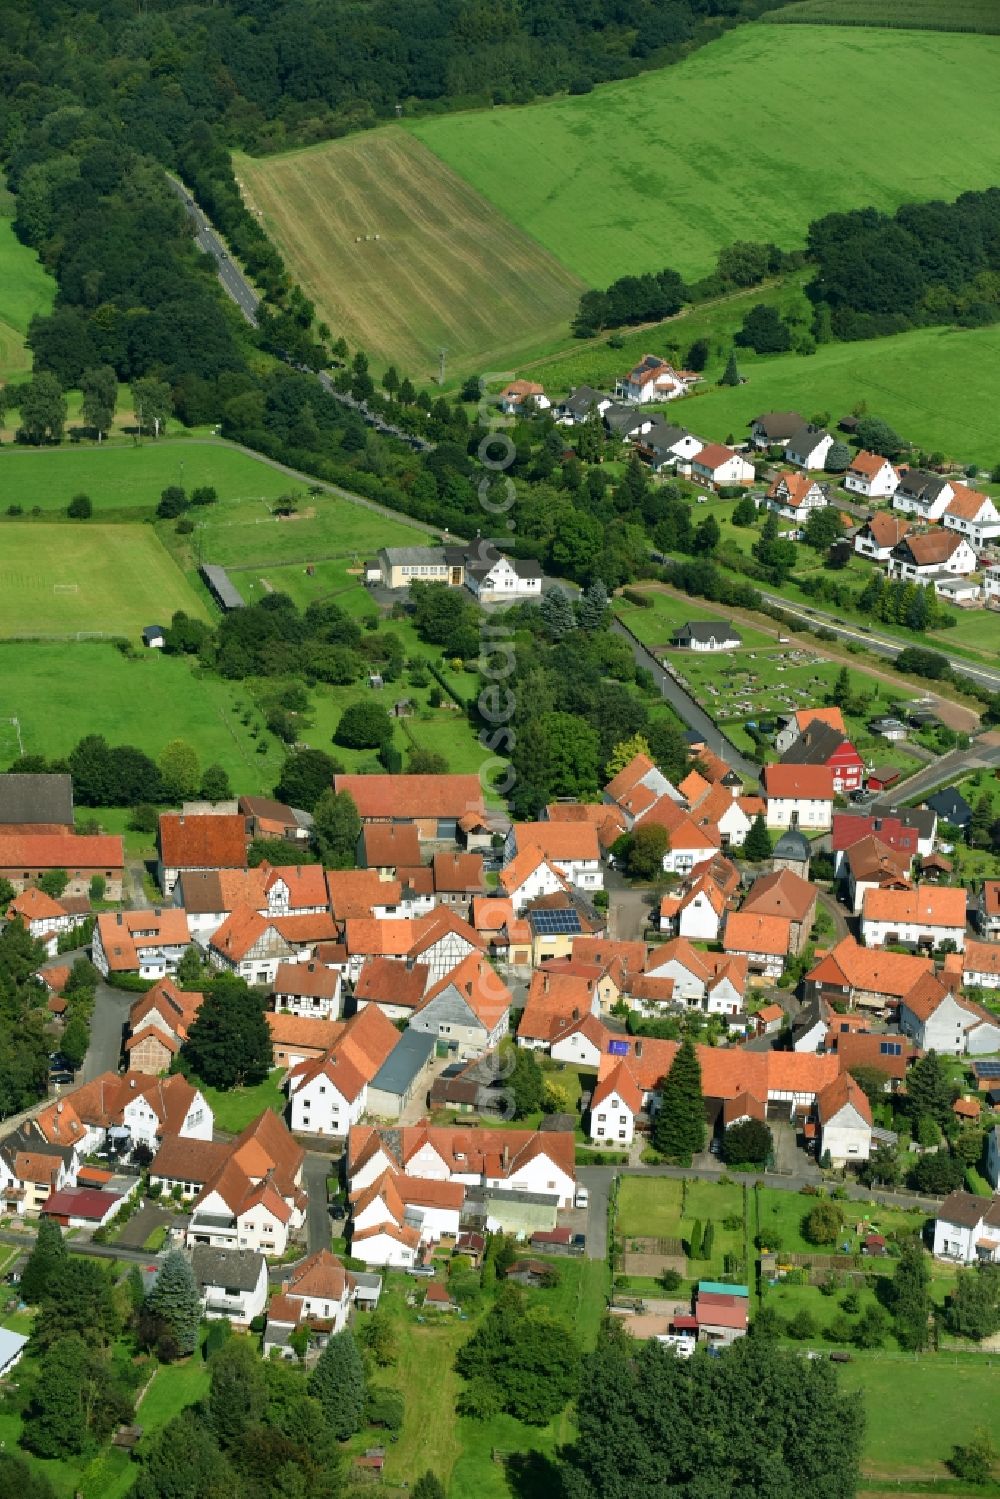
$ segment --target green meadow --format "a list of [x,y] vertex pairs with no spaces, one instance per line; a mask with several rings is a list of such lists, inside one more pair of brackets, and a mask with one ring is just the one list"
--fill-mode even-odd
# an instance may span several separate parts
[[260,506],[262,514],[268,513],[264,503],[294,489],[304,490],[304,485],[244,452],[220,442],[170,440],[144,441],[140,446],[96,445],[78,447],[67,444],[57,448],[3,448],[0,452],[0,511],[16,503],[28,514],[37,507],[45,512],[63,510],[74,495],[85,492],[91,499],[96,514],[108,511],[153,512],[164,488],[179,484],[189,491],[204,484],[216,487],[220,502],[242,501]]
[[12,223],[13,199],[5,190],[0,190],[0,382],[25,375],[30,371],[31,357],[23,341],[32,317],[50,311],[55,291],[55,284],[43,267],[34,251],[23,245],[15,236]]
[[87,733],[103,734],[110,743],[130,743],[156,757],[171,738],[183,738],[197,749],[202,765],[218,763],[227,770],[235,788],[252,793],[271,789],[283,758],[275,745],[262,755],[241,718],[247,707],[247,695],[240,685],[199,673],[186,658],[169,657],[151,651],[129,661],[110,645],[94,643],[0,643],[0,765],[6,766],[20,751],[62,757]]
[[965,32],[1000,33],[1000,15],[993,0],[794,0],[779,10],[766,13],[761,19],[772,24],[828,24],[832,25],[920,29]]
[[[817,215],[872,204],[889,209],[906,200],[947,197],[995,182],[994,111],[989,88],[972,86],[1000,63],[1000,43],[990,37],[823,27],[743,26],[701,49],[679,65],[603,86],[588,95],[416,121],[408,128],[481,193],[589,284],[605,285],[620,275],[672,266],[688,276],[707,273],[719,247],[740,238],[773,240],[789,249],[803,244],[807,223]],[[914,105],[920,99],[934,100],[932,109]]]

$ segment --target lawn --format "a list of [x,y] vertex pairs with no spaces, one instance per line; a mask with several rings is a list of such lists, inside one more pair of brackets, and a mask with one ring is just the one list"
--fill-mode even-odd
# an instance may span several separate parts
[[946,1355],[920,1357],[859,1356],[839,1371],[842,1388],[862,1394],[868,1411],[863,1467],[867,1475],[891,1478],[895,1476],[936,1478],[945,1476],[943,1465],[955,1444],[967,1441],[977,1427],[990,1422],[989,1412],[997,1410],[997,1373],[992,1359],[954,1361]]
[[424,382],[437,375],[440,348],[446,348],[449,361],[501,369],[512,351],[537,346],[547,332],[568,322],[584,287],[560,261],[559,247],[543,248],[531,233],[510,220],[448,164],[407,131],[395,126],[265,159],[235,155],[235,168],[247,202],[258,212],[292,272],[316,304],[319,315],[382,366],[390,364]]
[[88,523],[43,525],[27,522],[6,522],[0,530],[0,635],[8,637],[67,636],[82,632],[129,636],[135,643],[145,625],[160,620],[167,622],[177,609],[203,618],[208,611],[151,529],[145,527]]
[[25,510],[63,510],[75,493],[88,493],[97,514],[107,511],[152,514],[164,487],[179,484],[188,490],[204,485],[215,486],[221,503],[242,500],[260,506],[260,513],[267,514],[263,501],[272,500],[296,486],[288,476],[244,452],[221,442],[170,439],[143,442],[140,446],[92,445],[81,447],[66,444],[55,448],[7,448],[0,450],[0,493],[4,508],[11,503],[21,504]]
[[31,356],[24,343],[24,335],[33,316],[47,313],[51,308],[55,292],[55,283],[43,268],[35,252],[20,242],[14,234],[12,219],[14,204],[13,199],[6,189],[0,189],[0,380],[23,377],[31,368]]
[[275,1067],[264,1082],[254,1086],[223,1091],[198,1083],[200,1090],[213,1111],[215,1129],[236,1135],[268,1108],[282,1116],[286,1105],[285,1096],[279,1085],[285,1069]]
[[[603,286],[618,276],[674,267],[686,276],[710,271],[718,248],[738,239],[773,240],[789,249],[803,244],[808,221],[821,214],[874,204],[882,208],[988,186],[996,179],[989,91],[969,89],[969,76],[986,76],[1000,58],[1000,44],[989,38],[901,31],[847,31],[833,27],[788,27],[777,46],[771,29],[744,25],[676,65],[579,95],[533,105],[422,119],[408,128],[498,208],[588,283]],[[933,96],[935,111],[914,111],[912,99]],[[939,113],[959,124],[947,133],[939,129]],[[943,383],[937,378],[925,387],[934,399]],[[614,145],[628,138],[638,144],[624,153]]]
[[[227,566],[254,568],[252,577],[235,579],[243,594],[251,582],[258,588],[262,575],[276,588],[280,585],[270,577],[281,564],[310,565],[322,560],[341,563],[345,584],[347,568],[357,568],[383,546],[432,545],[434,538],[425,530],[330,494],[308,497],[301,486],[285,478],[282,490],[295,489],[301,497],[298,513],[284,518],[273,516],[265,490],[249,490],[193,513],[196,529],[192,537],[178,537],[171,522],[157,526],[173,552],[189,567],[198,559]],[[274,479],[281,476],[251,460],[252,473],[244,476],[248,486],[261,472]]]
[[[996,367],[1000,354],[1000,326],[968,330],[946,327],[923,328],[876,340],[821,345],[813,355],[739,356],[744,385],[726,388],[715,384],[722,372],[722,359],[710,363],[704,392],[670,404],[671,418],[709,441],[745,435],[750,420],[764,410],[798,410],[807,418],[825,411],[835,422],[861,401],[919,447],[992,467],[998,454],[994,420]],[[934,43],[963,39],[933,36]],[[935,369],[935,380],[928,383],[927,370]],[[849,32],[852,41],[869,33]],[[977,46],[996,45],[978,38]],[[916,34],[892,32],[892,38]]]
[[1000,32],[1000,20],[994,0],[796,0],[791,4],[762,16],[766,22],[780,24],[822,24],[990,33]]
[[63,756],[87,733],[103,734],[110,743],[130,743],[157,757],[169,740],[179,737],[195,746],[203,766],[217,762],[227,770],[235,788],[250,793],[271,789],[284,756],[270,738],[267,754],[259,754],[239,711],[247,702],[242,687],[199,672],[187,659],[150,652],[129,661],[110,645],[97,643],[2,643],[0,655],[0,764],[6,765],[20,752]]
[[202,1355],[203,1330],[197,1351],[187,1361],[167,1366],[159,1366],[137,1410],[137,1422],[147,1432],[159,1430],[177,1415],[185,1407],[202,1399],[208,1392],[210,1380],[209,1368]]
[[[844,1229],[836,1246],[822,1247],[809,1243],[802,1235],[802,1222],[816,1202],[812,1196],[765,1187],[752,1191],[751,1205],[756,1197],[758,1205],[753,1217],[752,1228],[755,1235],[759,1233],[766,1247],[776,1247],[788,1254],[841,1252],[841,1246],[848,1245],[848,1252],[857,1252],[861,1236],[870,1232],[902,1234],[920,1234],[926,1221],[926,1214],[881,1207],[873,1203],[866,1208],[863,1204],[848,1202],[840,1204],[844,1211]],[[773,1231],[780,1244],[768,1242],[768,1229]]]
[[678,1238],[681,1234],[682,1184],[680,1180],[661,1177],[647,1179],[633,1176],[623,1176],[620,1181],[618,1203],[617,1230],[624,1239],[632,1236]]
[[[699,622],[729,617],[728,612],[717,607],[653,589],[643,590],[652,603],[650,607],[637,606],[619,594],[614,601],[615,613],[644,644],[657,652],[662,648],[669,648],[674,629],[686,622]],[[775,636],[746,626],[739,622],[735,627],[743,643],[742,650],[775,648]],[[692,656],[679,650],[672,650],[671,660],[688,662]],[[729,666],[740,652],[721,653],[721,657]],[[711,513],[718,514],[716,507],[711,506]],[[694,512],[699,519],[701,512]],[[718,511],[724,509],[720,503]],[[710,513],[706,506],[704,513]]]

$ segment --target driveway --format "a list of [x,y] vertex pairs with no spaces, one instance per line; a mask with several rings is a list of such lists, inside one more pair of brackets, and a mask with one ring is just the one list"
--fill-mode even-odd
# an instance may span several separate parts
[[577,1169],[577,1181],[588,1188],[589,1196],[589,1205],[587,1210],[586,1225],[578,1230],[574,1224],[574,1231],[584,1231],[586,1235],[586,1258],[597,1260],[606,1260],[608,1251],[608,1218],[609,1196],[616,1173],[616,1168],[604,1166],[582,1166]]
[[651,892],[646,887],[609,889],[608,933],[611,938],[622,941],[643,939],[651,916],[652,908],[650,904]]
[[77,1084],[91,1081],[103,1072],[118,1072],[124,1030],[131,1004],[138,998],[137,994],[114,989],[100,981],[96,988],[94,1009],[91,1023],[90,1044],[81,1069],[76,1079]]
[[126,1223],[115,1242],[117,1246],[132,1249],[141,1250],[151,1233],[160,1226],[176,1222],[175,1215],[152,1203],[145,1203]]
[[335,1174],[335,1164],[330,1156],[307,1151],[303,1168],[303,1184],[308,1195],[306,1223],[307,1246],[310,1253],[331,1248],[332,1228],[328,1204],[326,1181],[327,1176]]

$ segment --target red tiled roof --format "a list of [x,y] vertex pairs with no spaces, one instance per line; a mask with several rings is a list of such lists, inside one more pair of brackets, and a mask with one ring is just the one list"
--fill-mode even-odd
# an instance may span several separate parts
[[759,953],[772,956],[787,956],[790,944],[790,920],[785,917],[759,914],[755,912],[742,911],[729,913],[726,920],[723,941],[726,952],[743,953]]
[[543,822],[513,823],[515,845],[519,853],[525,849],[534,847],[540,849],[546,858],[559,865],[560,861],[598,861],[600,856],[596,828],[588,823]]
[[848,1072],[844,1071],[817,1094],[817,1110],[821,1124],[825,1125],[847,1106],[852,1106],[870,1127],[872,1123],[871,1107],[867,1097],[854,1078]]
[[275,993],[334,1000],[338,986],[338,974],[323,965],[311,961],[307,963],[281,964],[277,967],[273,987]]
[[481,854],[444,851],[435,854],[433,861],[434,890],[444,893],[472,894],[481,891],[484,887],[483,860]]
[[965,928],[967,895],[964,887],[931,886],[919,885],[913,889],[903,890],[868,889],[864,893],[862,909],[863,920]]
[[355,988],[355,998],[358,1002],[387,1004],[413,1009],[420,1003],[425,991],[430,970],[426,964],[415,964],[411,967],[393,959],[384,957],[374,957],[366,960],[361,969]]
[[368,868],[415,866],[421,864],[420,843],[416,827],[410,823],[373,823],[365,826],[362,831],[362,838],[365,862]]
[[342,1033],[344,1026],[343,1022],[311,1017],[302,1017],[285,1013],[267,1012],[265,1017],[271,1032],[272,1043],[277,1046],[294,1048],[305,1047],[318,1052],[325,1052],[333,1046]]
[[803,922],[807,919],[816,902],[817,894],[815,887],[790,870],[783,869],[760,877],[755,881],[743,905],[742,911],[764,915],[783,916],[793,921]]
[[888,461],[885,457],[862,449],[855,456],[847,472],[871,479],[878,476]]
[[225,868],[246,868],[246,820],[239,814],[217,815],[162,813],[159,822],[161,860],[166,867],[175,869],[190,868],[218,869]]
[[0,834],[0,870],[64,869],[72,873],[79,869],[121,871],[124,865],[123,841],[118,835],[41,834]]
[[329,871],[327,877],[331,907],[338,920],[356,917],[369,917],[373,907],[394,907],[400,903],[402,894],[401,885],[398,879],[384,881],[380,879],[376,869],[361,870]]
[[739,456],[729,447],[719,444],[707,444],[693,456],[693,465],[713,472],[718,468],[733,458]]
[[188,946],[190,936],[186,913],[178,907],[166,906],[155,910],[112,912],[101,913],[97,919],[98,933],[111,971],[127,971],[139,967],[139,950],[148,946]]
[[830,950],[806,976],[806,981],[883,994],[889,997],[901,998],[909,993],[923,975],[933,975],[933,961],[929,958],[862,947],[851,937],[845,937]]
[[480,1023],[488,1032],[492,1032],[502,1017],[509,1012],[512,996],[502,979],[479,951],[471,953],[425,994],[415,1013],[419,1013],[428,1006],[441,994],[451,988],[456,989]]
[[826,800],[832,803],[834,794],[832,769],[826,766],[770,764],[764,768],[765,793],[769,801],[783,798]]
[[459,818],[470,812],[485,816],[482,786],[477,775],[365,775],[345,774],[334,777],[336,792],[349,792],[362,819],[408,819],[413,820]]

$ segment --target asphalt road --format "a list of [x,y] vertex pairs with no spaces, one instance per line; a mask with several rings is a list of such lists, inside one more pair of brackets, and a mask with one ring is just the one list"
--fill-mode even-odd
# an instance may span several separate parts
[[231,259],[224,243],[207,218],[190,196],[183,184],[167,174],[167,181],[170,188],[182,201],[188,214],[195,226],[195,238],[200,248],[215,259],[221,284],[252,326],[257,327],[257,314],[260,298],[239,268]]
[[106,1071],[118,1072],[124,1028],[127,1022],[130,1005],[139,995],[114,989],[100,981],[96,987],[94,1012],[91,1023],[90,1044],[82,1067],[75,1080],[75,1085],[88,1082]]
[[577,1171],[577,1180],[588,1188],[589,1200],[586,1233],[586,1256],[590,1259],[603,1260],[607,1258],[608,1246],[608,1212],[610,1189],[616,1173],[614,1167],[581,1166]]
[[[839,638],[860,643],[873,652],[890,660],[894,660],[906,646],[888,637],[850,625],[837,623],[835,616],[820,610],[811,608],[807,609],[790,602],[782,595],[760,590],[762,598],[791,615],[802,619],[813,625],[820,625],[829,629]],[[994,691],[1000,691],[1000,670],[976,664],[959,656],[950,657],[953,670]],[[936,641],[930,641],[927,648],[938,653],[947,654],[947,648]]]
[[669,701],[683,722],[703,736],[708,747],[722,758],[741,775],[754,782],[759,778],[760,767],[749,759],[726,737],[700,705],[666,672],[656,659],[616,617],[612,619],[612,629],[626,640],[630,646],[637,664],[650,671],[664,698]]
[[331,1157],[307,1151],[303,1168],[303,1183],[309,1198],[306,1221],[307,1246],[310,1253],[331,1247],[331,1220],[328,1206],[326,1178],[335,1172]]
[[[913,800],[916,796],[953,783],[971,771],[979,768],[1000,766],[1000,746],[975,742],[969,749],[949,751],[892,790],[891,799]],[[889,796],[883,796],[882,801],[890,800]]]

